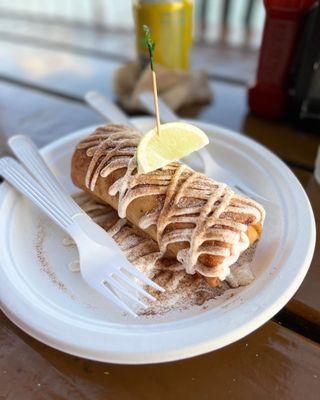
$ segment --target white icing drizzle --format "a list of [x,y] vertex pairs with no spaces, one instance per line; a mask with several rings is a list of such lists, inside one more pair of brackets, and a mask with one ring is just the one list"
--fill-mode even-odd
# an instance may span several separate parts
[[[91,197],[86,193],[82,193],[75,196],[77,203],[92,217],[94,221],[100,224],[109,234],[113,234],[116,241],[127,257],[139,270],[152,279],[156,279],[158,283],[164,285],[168,293],[178,290],[178,287],[183,284],[187,276],[183,265],[171,259],[160,258],[160,253],[156,242],[149,238],[141,231],[131,225],[128,221],[124,221],[118,218],[116,211],[110,206],[100,203]],[[250,254],[243,253],[237,263],[233,264],[230,269],[230,273],[225,279],[231,287],[236,287],[249,284],[254,278],[249,262],[252,258],[254,246],[249,249]],[[69,265],[70,272],[80,272],[79,260],[74,260]],[[66,246],[76,245],[71,238],[67,237],[62,243]],[[195,292],[205,290],[202,286],[201,290],[198,288]]]
[[[86,213],[96,222],[101,226],[113,237],[127,257],[129,261],[136,265],[139,270],[151,278],[157,273],[162,273],[162,271],[180,271],[184,270],[183,266],[174,259],[163,261],[156,242],[150,238],[142,231],[134,227],[125,219],[120,219],[115,211],[111,206],[99,203],[99,202],[85,193],[81,193],[74,196],[75,200]],[[74,261],[69,264],[69,269],[74,272],[79,270],[79,261]],[[71,239],[63,241],[66,247],[75,243]]]
[[[113,196],[119,194],[118,213],[120,218],[126,217],[126,211],[129,204],[138,197],[155,196],[159,199],[157,207],[142,217],[139,222],[139,227],[145,229],[155,224],[157,231],[157,239],[161,254],[165,253],[169,245],[178,241],[187,245],[177,253],[177,260],[184,264],[187,273],[193,274],[197,271],[206,276],[219,278],[223,281],[230,272],[229,268],[238,258],[241,253],[249,247],[249,240],[246,233],[248,224],[263,223],[265,216],[265,212],[262,206],[253,200],[237,195],[227,185],[212,180],[182,164],[175,162],[168,165],[163,168],[147,174],[137,174],[137,167],[135,155],[140,138],[140,134],[130,127],[118,125],[109,125],[99,128],[90,136],[85,139],[78,145],[78,149],[85,149],[87,156],[91,158],[86,177],[86,187],[93,192],[99,176],[106,178],[114,171],[118,172],[119,176],[109,188],[108,193]],[[210,261],[205,265],[199,261],[200,256],[210,257]]]
[[63,239],[62,243],[64,246],[73,247],[75,246],[75,243],[71,237],[67,236],[64,238]]
[[79,260],[76,260],[69,263],[69,270],[72,272],[80,272],[80,265]]

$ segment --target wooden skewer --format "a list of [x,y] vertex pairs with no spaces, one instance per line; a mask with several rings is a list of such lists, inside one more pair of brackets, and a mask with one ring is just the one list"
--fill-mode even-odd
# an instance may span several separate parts
[[154,99],[154,103],[156,119],[156,123],[157,135],[160,136],[160,119],[158,103],[158,97],[157,88],[156,75],[154,69],[153,52],[154,54],[155,43],[152,41],[151,34],[149,27],[147,25],[143,25],[142,27],[144,32],[145,32],[145,46],[148,50],[150,59],[150,65],[152,76],[153,91]]
[[160,119],[158,101],[157,84],[156,79],[156,75],[154,70],[152,70],[152,79],[153,85],[154,103],[156,119],[156,123],[157,131],[158,136],[160,136]]

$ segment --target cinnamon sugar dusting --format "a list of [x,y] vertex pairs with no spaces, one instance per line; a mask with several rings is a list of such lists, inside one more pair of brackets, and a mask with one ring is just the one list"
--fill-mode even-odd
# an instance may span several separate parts
[[[110,206],[100,203],[85,193],[81,193],[74,198],[82,209],[96,222],[101,226],[112,236],[129,259],[140,271],[166,289],[165,293],[151,292],[156,298],[157,302],[148,302],[148,310],[138,311],[140,315],[146,316],[161,315],[171,311],[181,311],[194,306],[200,306],[209,300],[214,299],[222,294],[228,289],[250,283],[254,278],[249,266],[254,252],[254,247],[249,248],[230,269],[230,273],[225,281],[218,287],[210,287],[202,276],[198,274],[191,275],[187,274],[183,265],[175,260],[162,256],[157,243],[138,228],[134,227],[128,220],[119,218],[115,210]],[[78,264],[76,260],[70,266],[71,270],[77,271]],[[64,244],[73,245],[72,240],[66,239]]]
[[35,242],[36,257],[40,266],[40,270],[47,275],[51,282],[61,291],[69,295],[73,299],[76,297],[71,293],[65,285],[58,277],[54,271],[47,258],[45,252],[44,248],[44,244],[46,237],[46,231],[44,227],[44,223],[40,220],[37,225],[37,230]]
[[[249,248],[250,242],[247,233],[247,224],[263,223],[265,215],[263,207],[253,200],[237,195],[227,185],[212,180],[182,164],[175,162],[155,171],[145,174],[138,174],[135,154],[140,138],[139,132],[129,127],[118,125],[109,125],[99,128],[91,135],[79,143],[78,148],[86,150],[87,156],[91,158],[86,177],[86,187],[93,192],[100,176],[105,178],[115,171],[120,170],[124,171],[107,190],[110,196],[118,195],[118,214],[120,218],[125,218],[127,208],[131,202],[141,197],[150,196],[156,196],[159,200],[157,207],[141,217],[139,223],[140,229],[145,229],[151,226],[156,226],[157,232],[157,244],[161,255],[165,254],[169,245],[175,243],[187,243],[189,247],[180,249],[177,254],[177,259],[189,274],[199,273],[205,276],[218,278],[223,280],[230,274],[230,266],[236,262],[242,252]],[[208,256],[215,259],[215,264],[208,266],[201,263],[201,256]]]

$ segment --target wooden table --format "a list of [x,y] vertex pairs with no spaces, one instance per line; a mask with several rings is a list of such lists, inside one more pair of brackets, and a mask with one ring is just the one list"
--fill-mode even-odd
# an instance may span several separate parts
[[[301,287],[289,303],[270,321],[251,335],[221,350],[183,361],[148,366],[124,366],[94,362],[68,355],[50,348],[27,335],[11,323],[4,315],[0,313],[0,399],[28,400],[47,399],[129,399],[238,399],[318,399],[320,391],[320,295],[320,241],[318,238],[316,250],[309,272]],[[98,89],[112,98],[112,74],[123,61],[117,51],[116,40],[125,40],[112,34],[100,38],[99,49],[95,48],[96,36],[83,47],[69,41],[56,43],[50,35],[46,38],[35,30],[23,36],[23,29],[17,22],[14,30],[3,23],[0,33],[0,141],[4,153],[5,137],[19,132],[30,135],[40,146],[70,132],[91,124],[103,122],[100,117],[84,104],[83,95],[88,89]],[[308,194],[320,229],[320,188],[313,178],[313,170],[316,152],[320,137],[293,129],[288,123],[266,121],[250,114],[247,107],[245,82],[236,75],[232,77],[231,65],[224,76],[221,59],[217,71],[210,70],[215,100],[198,114],[199,119],[215,123],[236,130],[261,142],[283,159],[296,175]],[[101,50],[103,41],[109,46],[105,52]],[[240,69],[235,65],[235,72]]]

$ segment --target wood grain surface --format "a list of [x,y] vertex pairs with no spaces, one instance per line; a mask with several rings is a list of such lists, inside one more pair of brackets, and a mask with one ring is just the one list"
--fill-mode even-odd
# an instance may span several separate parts
[[3,315],[0,321],[0,343],[1,347],[0,398],[19,400],[57,399],[70,400],[147,400],[154,399],[183,400],[228,399],[241,400],[246,399],[273,400],[285,399],[296,400],[317,400],[320,389],[319,358],[320,354],[319,345],[273,322],[269,322],[249,336],[223,349],[204,355],[182,361],[151,365],[128,366],[94,362],[65,354],[44,345],[30,337],[11,324]]

